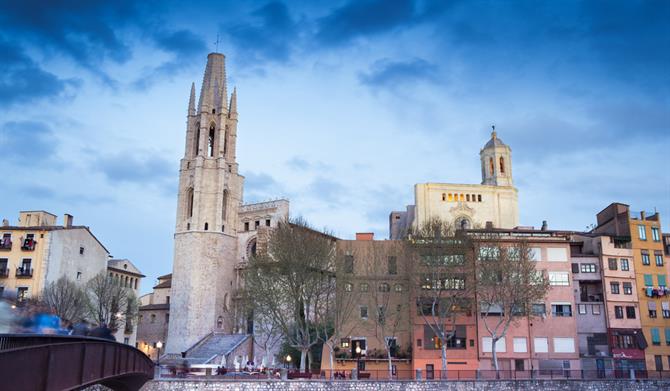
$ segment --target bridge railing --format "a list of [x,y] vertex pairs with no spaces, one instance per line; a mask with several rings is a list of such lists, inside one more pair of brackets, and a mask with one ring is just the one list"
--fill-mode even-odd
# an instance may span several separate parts
[[95,384],[102,384],[118,390],[137,390],[148,380],[154,377],[154,364],[145,354],[131,346],[97,338],[44,335],[5,335],[0,335],[0,379],[12,383],[7,385],[13,390],[66,390],[75,389]]

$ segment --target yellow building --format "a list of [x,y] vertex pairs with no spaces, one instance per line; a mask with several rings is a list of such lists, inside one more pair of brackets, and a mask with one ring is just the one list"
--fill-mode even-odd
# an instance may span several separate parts
[[90,231],[88,227],[72,225],[73,219],[71,215],[65,214],[63,225],[56,225],[57,216],[44,211],[20,211],[18,225],[10,225],[8,220],[4,219],[0,232],[0,293],[13,296],[19,301],[38,296],[47,284],[64,276],[74,281],[83,283],[107,268],[108,251]]
[[663,241],[660,217],[658,213],[648,216],[643,212],[629,215],[629,224],[634,261],[634,267],[639,298],[641,325],[646,339],[649,345],[645,351],[646,366],[652,376],[654,371],[670,371],[670,292],[667,288],[667,284],[670,268],[663,254]]

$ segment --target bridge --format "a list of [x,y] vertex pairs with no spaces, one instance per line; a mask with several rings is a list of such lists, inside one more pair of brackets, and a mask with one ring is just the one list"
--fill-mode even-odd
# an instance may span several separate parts
[[48,391],[80,389],[97,383],[119,391],[132,391],[139,390],[145,382],[154,377],[154,364],[145,354],[131,346],[99,338],[72,336],[23,334],[0,334],[0,389],[23,391],[43,390]]

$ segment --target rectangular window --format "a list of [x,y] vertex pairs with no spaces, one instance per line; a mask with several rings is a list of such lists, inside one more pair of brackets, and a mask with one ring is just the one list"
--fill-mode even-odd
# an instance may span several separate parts
[[[492,352],[492,338],[490,337],[483,337],[482,340],[482,351],[486,353],[488,353]],[[503,337],[496,341],[496,352],[506,352],[506,349],[505,338]]]
[[662,309],[663,318],[667,319],[670,318],[670,302],[663,302],[661,303]]
[[610,285],[610,289],[612,294],[618,294],[620,293],[619,284],[618,282],[611,282]]
[[661,344],[660,337],[660,333],[658,328],[652,328],[650,329],[651,333],[651,336],[652,344],[657,346]]
[[565,337],[556,337],[553,339],[554,345],[554,353],[575,353],[574,339]]
[[354,259],[353,255],[346,255],[344,261],[344,272],[349,274],[353,273],[354,263]]
[[249,222],[245,222],[244,225],[244,231],[249,231]]
[[587,305],[583,304],[578,304],[578,313],[582,315],[587,314]]
[[600,305],[596,304],[592,305],[592,313],[595,315],[600,315],[601,313]]
[[565,248],[547,248],[547,261],[550,262],[567,262],[568,258],[567,253],[567,249]]
[[527,347],[526,338],[513,338],[513,351],[515,352],[522,353],[526,353],[527,351]]
[[621,270],[624,271],[629,271],[629,263],[628,259],[622,258],[621,260],[620,258],[621,266]]
[[578,263],[571,263],[572,273],[578,273],[580,272],[580,268]]
[[550,285],[555,286],[568,286],[570,285],[569,280],[569,273],[567,272],[549,272],[549,281]]
[[586,263],[588,264],[581,264],[580,267],[580,271],[583,273],[596,273],[596,265],[591,263]]
[[367,319],[368,317],[368,310],[367,306],[361,306],[360,309],[360,317],[363,319]]
[[641,251],[642,263],[644,265],[650,265],[650,259],[649,254],[647,250],[643,250]]
[[646,230],[644,225],[638,225],[638,231],[639,239],[642,240],[646,240]]
[[396,275],[397,273],[397,258],[394,256],[389,256],[388,259],[388,273],[391,275]]
[[653,276],[650,274],[645,274],[643,275],[644,281],[645,286],[653,286]]
[[21,302],[29,298],[28,292],[28,288],[26,287],[19,287],[17,290],[17,301]]
[[623,307],[621,306],[614,306],[615,314],[615,318],[619,319],[623,319],[624,318]]
[[546,314],[546,307],[544,303],[533,303],[532,306],[531,310],[533,315],[538,316],[542,316]]
[[648,312],[649,318],[656,318],[657,316],[657,309],[656,302],[650,301],[646,304],[648,304]]
[[615,258],[608,258],[608,266],[609,270],[617,270],[617,259]]
[[265,221],[265,225],[268,227],[272,226],[271,225],[271,219],[266,219]]
[[552,304],[552,316],[557,317],[570,317],[572,316],[571,305],[569,304]]
[[658,266],[663,266],[664,262],[663,260],[663,256],[660,251],[656,251],[654,255],[655,257],[655,264]]
[[664,275],[657,275],[657,279],[659,287],[665,287],[666,285],[666,276]]
[[670,328],[666,328],[664,329],[665,337],[665,342],[667,346],[670,346]]
[[369,284],[367,283],[361,283],[360,286],[360,291],[363,292],[368,292],[369,288]]
[[530,249],[530,256],[532,261],[541,261],[541,248],[535,247],[531,248]]
[[534,351],[537,353],[548,353],[548,338],[544,337],[535,337],[534,340]]
[[629,282],[624,282],[623,285],[623,293],[626,295],[632,295],[632,284]]
[[635,319],[636,317],[635,307],[633,306],[627,306],[626,309],[626,317],[629,319]]
[[652,240],[656,242],[659,242],[660,240],[660,235],[659,228],[657,227],[651,227],[652,236]]
[[79,252],[80,255],[83,255],[85,250],[84,247],[80,247]]

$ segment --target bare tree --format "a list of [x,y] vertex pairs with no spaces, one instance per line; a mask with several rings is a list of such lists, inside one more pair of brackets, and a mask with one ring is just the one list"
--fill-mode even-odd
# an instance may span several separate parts
[[331,284],[334,284],[335,262],[335,247],[334,238],[327,234],[311,229],[304,219],[281,222],[278,227],[270,232],[267,251],[261,252],[251,258],[245,272],[245,294],[255,312],[263,313],[264,317],[276,326],[289,344],[301,352],[300,372],[305,372],[308,352],[318,341],[313,332],[317,324],[324,316],[320,313],[327,306],[322,302],[333,299],[329,294],[332,290]]
[[511,324],[516,324],[521,318],[533,318],[532,305],[544,300],[549,289],[549,284],[546,276],[540,271],[536,270],[536,264],[533,260],[531,251],[526,241],[520,241],[509,244],[503,244],[491,234],[485,234],[483,240],[475,244],[477,271],[477,299],[479,303],[479,309],[485,328],[491,337],[493,365],[498,376],[499,368],[496,349],[496,343],[507,334]]
[[79,321],[85,318],[88,308],[88,301],[85,293],[78,284],[64,276],[55,281],[50,282],[43,290],[40,299],[41,302],[53,310],[61,319],[71,321]]
[[408,236],[408,245],[413,249],[415,259],[410,275],[410,279],[417,310],[426,326],[431,330],[434,337],[432,344],[441,350],[441,378],[447,378],[447,348],[450,341],[456,337],[458,323],[462,323],[464,317],[471,315],[475,289],[474,272],[474,262],[469,238],[461,231],[456,231],[452,225],[436,217],[428,221],[417,229],[411,230]]
[[103,271],[98,274],[87,283],[86,290],[89,300],[89,313],[92,318],[100,324],[107,324],[109,328],[115,331],[121,326],[132,320],[136,316],[138,304],[135,296],[132,290],[121,285],[119,281],[109,276]]

